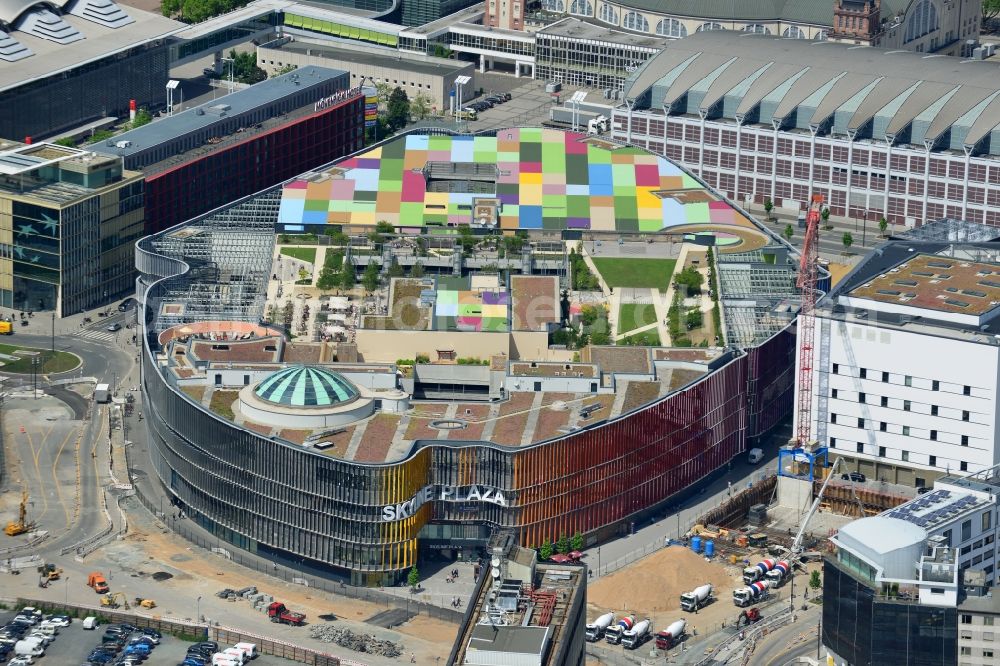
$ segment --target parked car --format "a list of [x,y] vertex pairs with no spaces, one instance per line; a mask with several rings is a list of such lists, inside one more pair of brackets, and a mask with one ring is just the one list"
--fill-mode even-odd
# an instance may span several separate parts
[[69,616],[65,615],[53,615],[47,621],[51,623],[57,625],[61,627],[67,627],[71,625],[72,620]]
[[848,480],[856,482],[866,482],[866,476],[862,473],[855,471],[849,473],[845,473],[841,475],[841,480]]
[[144,635],[152,637],[158,640],[162,638],[161,632],[155,629],[149,627],[140,629],[140,633]]
[[108,326],[107,329],[110,332],[116,332],[122,329],[122,325],[116,322]]

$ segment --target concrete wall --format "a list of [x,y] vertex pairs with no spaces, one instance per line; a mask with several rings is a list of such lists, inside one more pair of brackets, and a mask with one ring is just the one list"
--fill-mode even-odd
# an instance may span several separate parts
[[510,360],[542,360],[557,361],[570,360],[574,353],[560,354],[551,353],[548,349],[548,334],[544,332],[535,332],[522,331],[510,333]]
[[509,354],[508,333],[496,332],[403,331],[358,329],[356,339],[359,353],[364,362],[393,362],[398,359],[413,359],[419,354],[427,355],[434,362],[437,358],[436,350],[454,350],[459,358],[477,358],[485,360],[496,354]]

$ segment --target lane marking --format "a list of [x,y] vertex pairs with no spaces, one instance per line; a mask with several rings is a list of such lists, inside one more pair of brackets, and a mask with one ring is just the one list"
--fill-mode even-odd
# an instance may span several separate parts
[[63,508],[66,519],[66,523],[67,531],[71,526],[71,519],[68,506],[66,505],[61,493],[60,486],[61,484],[57,476],[56,471],[59,458],[65,446],[69,439],[75,432],[75,428],[70,428],[60,445],[52,464],[52,475],[55,482],[55,486],[58,499]]

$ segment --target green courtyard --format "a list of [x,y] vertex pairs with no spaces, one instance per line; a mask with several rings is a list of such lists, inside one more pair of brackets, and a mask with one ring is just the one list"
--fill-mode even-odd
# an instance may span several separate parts
[[594,264],[609,287],[655,288],[661,291],[667,291],[676,261],[672,259],[624,258],[599,258],[593,258]]

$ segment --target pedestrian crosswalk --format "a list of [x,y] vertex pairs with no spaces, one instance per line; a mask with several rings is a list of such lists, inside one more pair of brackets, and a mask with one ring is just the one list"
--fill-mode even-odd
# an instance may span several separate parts
[[76,334],[80,337],[102,342],[110,342],[115,341],[116,333],[104,330],[92,329],[85,329]]

